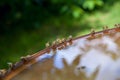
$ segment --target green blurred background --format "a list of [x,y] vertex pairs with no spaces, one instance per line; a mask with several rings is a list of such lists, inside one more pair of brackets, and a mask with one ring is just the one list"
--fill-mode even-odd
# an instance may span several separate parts
[[51,42],[57,38],[67,37],[67,36],[71,35],[75,36],[79,36],[83,34],[89,33],[91,28],[95,28],[97,30],[101,30],[103,26],[107,25],[111,27],[113,27],[114,24],[119,23],[120,23],[120,0],[0,0],[0,68],[8,68],[7,64],[8,62],[12,62],[14,63],[19,60],[21,56],[23,56],[34,53],[45,48],[45,43],[49,41],[50,42]]

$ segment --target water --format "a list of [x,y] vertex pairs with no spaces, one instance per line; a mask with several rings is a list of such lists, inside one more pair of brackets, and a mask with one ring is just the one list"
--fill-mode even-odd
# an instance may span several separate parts
[[55,53],[51,50],[49,54],[47,53],[40,56],[35,59],[37,63],[33,64],[30,68],[28,68],[23,71],[18,75],[17,75],[13,78],[10,80],[119,80],[120,78],[120,33],[114,34],[114,33],[112,34],[101,36],[97,38],[89,40],[85,37],[81,39],[74,40],[72,45],[70,45],[65,48],[61,50],[56,50],[56,53]]

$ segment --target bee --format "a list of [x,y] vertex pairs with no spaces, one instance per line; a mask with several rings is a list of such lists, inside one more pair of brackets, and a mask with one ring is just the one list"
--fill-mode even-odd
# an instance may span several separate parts
[[120,28],[120,24],[115,24],[116,29],[117,28]]
[[120,24],[115,24],[115,28],[117,29],[114,30],[120,32]]
[[24,56],[20,58],[23,62],[27,62],[29,59],[28,58],[32,56],[30,55],[26,55],[28,56]]
[[14,64],[10,62],[7,63],[11,69],[13,68]]
[[56,52],[57,46],[57,42],[55,41],[53,41],[52,44],[52,49],[55,54]]
[[58,38],[59,39],[56,39],[57,44],[58,43],[62,43],[62,40]]
[[72,39],[72,35],[71,34],[68,38],[68,39]]
[[6,73],[6,69],[1,69],[0,71],[0,75],[4,75]]
[[91,35],[86,39],[90,40],[95,38],[95,30],[93,29],[91,29]]
[[91,36],[94,36],[95,34],[95,29],[92,28],[91,31]]
[[54,41],[53,40],[52,45],[56,45],[57,43],[58,42]]
[[103,28],[103,32],[104,34],[108,34],[109,33],[108,26],[104,26]]
[[44,45],[47,47],[51,46],[50,45],[50,43],[48,42]]
[[62,38],[61,41],[64,42],[67,40],[64,38]]
[[69,45],[72,45],[72,36],[71,34],[68,38]]
[[104,26],[103,29],[103,30],[107,30],[108,28],[108,26]]

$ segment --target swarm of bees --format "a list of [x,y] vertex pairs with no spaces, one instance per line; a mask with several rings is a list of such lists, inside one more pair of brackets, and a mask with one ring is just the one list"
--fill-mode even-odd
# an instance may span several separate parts
[[0,76],[2,76],[6,73],[6,69],[1,69],[0,72]]
[[[101,34],[96,34],[95,30],[93,29],[91,29],[91,31],[90,36],[86,39],[91,40],[98,37],[102,37],[102,35],[110,34],[109,30],[110,31],[111,30],[107,27],[109,26],[105,26],[104,25],[103,30]],[[113,26],[115,26],[114,30],[118,32],[120,32],[120,24],[116,24]]]
[[119,32],[120,32],[120,24],[115,24],[115,28],[117,28],[115,30]]
[[[55,52],[56,52],[57,49],[60,50],[70,45],[72,45],[72,36],[70,35],[67,39],[63,38],[61,39],[57,38],[56,40],[52,42],[51,47],[52,51]],[[50,43],[48,41],[45,45],[47,48],[50,47]],[[58,45],[59,45],[59,46],[58,47]],[[48,53],[49,53],[49,52],[48,51]]]
[[[50,47],[52,47],[50,48],[54,51],[52,52],[56,52],[57,49],[60,50],[64,48],[69,45],[72,45],[72,36],[71,35],[67,38],[69,39],[61,38],[63,39],[59,39],[59,38],[52,42],[52,44],[51,46],[49,42],[48,42],[45,44],[47,48]],[[4,69],[0,70],[0,77],[2,77],[9,71],[13,70],[21,65],[21,63],[25,63],[29,62],[29,57],[30,59],[31,55],[26,55],[28,56],[23,56],[20,58],[21,60],[22,61],[14,64],[10,62],[8,63],[9,69],[10,70],[6,70]],[[60,45],[59,47],[57,46]],[[49,49],[49,51],[48,54],[50,51]]]
[[26,55],[28,56],[22,56],[20,59],[22,60],[20,61],[27,62],[29,57],[31,57],[31,55]]
[[120,24],[115,24],[116,29],[117,28],[120,28]]

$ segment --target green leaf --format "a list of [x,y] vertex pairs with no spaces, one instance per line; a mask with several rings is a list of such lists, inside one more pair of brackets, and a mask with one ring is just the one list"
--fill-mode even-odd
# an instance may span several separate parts
[[104,4],[102,0],[96,0],[96,5],[101,6]]
[[83,8],[91,10],[93,10],[95,6],[95,1],[93,0],[88,0],[84,2],[83,7]]
[[83,11],[80,7],[76,6],[72,6],[72,14],[74,18],[79,18],[83,12]]

